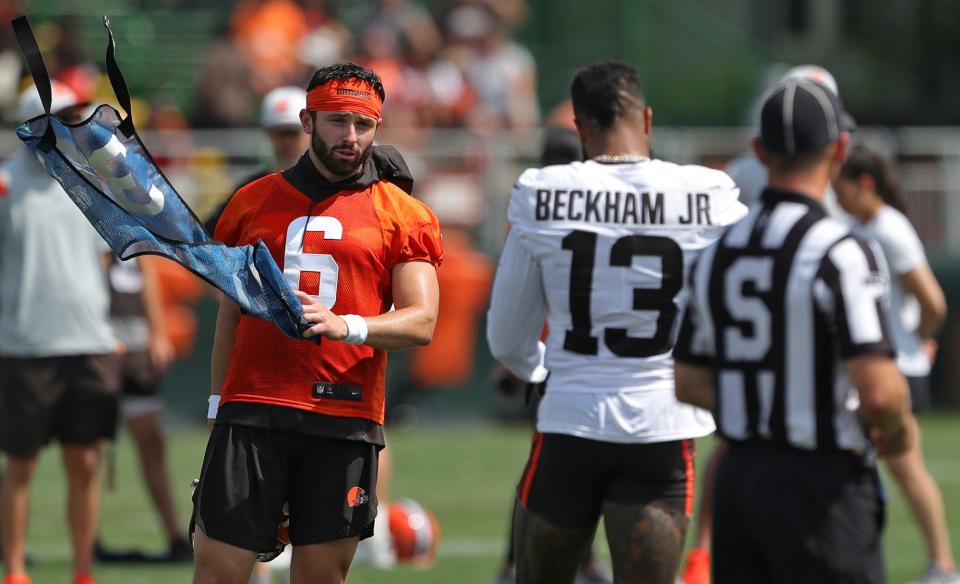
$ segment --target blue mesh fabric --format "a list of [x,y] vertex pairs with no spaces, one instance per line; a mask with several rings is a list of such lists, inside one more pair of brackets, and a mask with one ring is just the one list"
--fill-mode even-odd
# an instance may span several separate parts
[[[101,105],[90,118],[77,125],[68,126],[55,116],[46,115],[31,119],[17,128],[18,137],[37,155],[50,175],[56,179],[115,253],[123,260],[142,254],[160,255],[177,262],[210,283],[240,305],[244,312],[274,323],[287,335],[298,339],[303,328],[302,307],[264,243],[234,247],[212,241],[194,214],[164,176],[136,134],[127,139],[119,129],[120,119],[118,112],[108,105]],[[48,151],[41,141],[49,123],[53,124],[57,145]]]

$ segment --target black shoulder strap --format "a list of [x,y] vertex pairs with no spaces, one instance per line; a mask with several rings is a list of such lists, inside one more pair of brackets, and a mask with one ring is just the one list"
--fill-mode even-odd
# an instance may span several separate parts
[[[50,78],[35,38],[26,16],[22,16],[13,20],[12,23],[16,36],[41,99],[45,114],[50,115],[52,95]],[[41,140],[41,146],[44,151],[51,151],[56,144],[56,139],[52,123],[48,123],[44,135]]]
[[108,76],[118,102],[126,115],[122,120],[119,128],[126,137],[131,137],[134,132],[134,128],[131,113],[131,101],[129,91],[124,78],[116,60],[116,50],[114,38],[108,17],[104,16],[104,25],[108,33],[108,44],[106,54],[106,64]]
[[387,145],[378,145],[373,147],[371,158],[378,172],[378,179],[390,181],[408,194],[413,195],[414,178],[401,153],[395,147]]

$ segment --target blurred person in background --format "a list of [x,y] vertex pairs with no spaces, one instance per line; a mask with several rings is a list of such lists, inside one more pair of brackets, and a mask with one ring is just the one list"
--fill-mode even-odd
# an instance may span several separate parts
[[323,0],[304,0],[303,4],[308,28],[308,32],[301,40],[298,50],[300,60],[307,72],[332,64],[343,61],[352,40],[351,32],[338,17],[337,4]]
[[[7,114],[7,119],[12,119],[19,95],[22,67],[22,58],[19,52],[14,31],[11,26],[0,27],[0,71],[0,112]],[[9,22],[23,13],[18,1],[0,2],[0,21]]]
[[123,348],[120,356],[122,365],[120,416],[132,436],[140,464],[140,469],[155,509],[161,519],[167,543],[166,551],[159,555],[151,555],[138,550],[112,550],[104,547],[98,539],[94,557],[101,562],[189,562],[192,556],[185,529],[176,509],[171,492],[163,424],[164,401],[159,395],[162,376],[174,357],[174,348],[166,328],[158,263],[166,260],[148,255],[122,262],[116,255],[108,272],[111,294],[111,323],[117,339]]
[[440,49],[443,41],[440,31],[430,13],[418,2],[414,0],[374,0],[372,8],[363,19],[364,26],[368,26],[373,23],[381,23],[391,29],[405,48],[405,52],[415,61],[421,60],[423,56],[432,56]]
[[465,170],[454,172],[436,172],[418,183],[417,196],[434,211],[444,227],[443,233],[445,262],[437,271],[440,288],[440,309],[432,343],[408,352],[409,371],[405,382],[392,385],[387,422],[414,425],[416,420],[415,393],[458,390],[469,382],[475,371],[477,325],[486,309],[493,272],[492,260],[474,247],[471,231],[479,226],[485,215],[483,188],[480,177]]
[[67,85],[77,96],[80,101],[85,102],[94,101],[97,88],[101,75],[97,65],[90,60],[81,34],[83,29],[79,18],[72,16],[66,16],[59,19],[51,28],[56,34],[56,42],[53,53],[51,77]]
[[[39,450],[52,438],[59,440],[67,479],[67,519],[72,542],[73,584],[93,584],[92,559],[99,509],[97,470],[103,441],[114,436],[118,412],[119,368],[116,343],[109,321],[109,292],[106,279],[109,248],[62,189],[24,145],[0,167],[0,449],[9,456],[0,491],[0,519],[6,584],[29,584],[24,562],[30,483],[36,469]],[[52,82],[52,109],[67,123],[78,121],[82,109],[75,94],[61,83]],[[18,119],[22,121],[43,113],[40,97],[33,85],[21,96]]]
[[[945,320],[947,307],[944,295],[927,261],[922,243],[906,215],[904,200],[891,162],[864,146],[852,148],[833,185],[840,206],[855,219],[859,228],[880,244],[891,276],[891,297],[890,326],[896,352],[896,364],[908,381],[914,411],[929,410],[932,404],[928,375],[938,349],[936,337]],[[886,458],[887,465],[903,492],[920,527],[927,549],[929,565],[925,574],[909,584],[960,584],[946,523],[942,493],[923,460],[920,436],[915,445],[903,455]]]
[[[266,94],[261,104],[259,116],[259,122],[271,144],[271,159],[268,165],[241,180],[234,192],[243,186],[271,173],[285,170],[295,165],[303,153],[309,146],[309,135],[304,132],[300,120],[300,112],[306,105],[306,92],[303,88],[295,86],[277,87]],[[218,220],[234,194],[230,194],[207,218],[204,225],[209,234],[214,234]]]
[[241,0],[235,6],[231,19],[231,32],[234,42],[250,65],[253,85],[258,94],[263,94],[271,88],[300,82],[307,72],[299,57],[301,44],[309,32],[306,12],[301,4],[293,0]]
[[[686,303],[685,274],[703,249],[719,237],[724,227],[741,219],[746,209],[737,200],[737,188],[725,173],[696,165],[682,166],[650,158],[651,114],[636,69],[627,63],[605,62],[579,70],[570,87],[576,124],[588,161],[525,170],[514,187],[508,209],[509,234],[498,267],[488,317],[487,336],[493,356],[526,382],[547,384],[540,405],[529,459],[518,486],[514,524],[516,579],[519,584],[573,582],[603,516],[616,581],[673,584],[692,510],[694,438],[710,434],[715,427],[709,413],[676,401],[671,356],[676,319]],[[539,342],[545,316],[549,330],[546,343]]]
[[194,105],[191,117],[191,126],[199,128],[246,127],[256,106],[258,94],[254,87],[252,66],[238,47],[229,33],[229,29],[225,26],[214,35],[196,71],[194,86]]
[[437,116],[437,104],[431,92],[426,71],[442,47],[442,36],[431,14],[419,2],[408,0],[376,0],[361,20],[359,34],[360,44],[356,62],[377,70],[383,80],[385,89],[391,98],[386,108],[392,128],[400,128],[405,132],[407,144],[411,141],[410,134],[423,128],[444,125],[443,118]]
[[540,121],[539,103],[536,94],[536,67],[531,51],[509,38],[509,30],[500,15],[487,4],[480,2],[467,2],[455,5],[444,16],[444,27],[451,49],[459,48],[458,65],[463,68],[464,76],[476,93],[478,99],[470,120],[471,127],[481,129],[535,127]]

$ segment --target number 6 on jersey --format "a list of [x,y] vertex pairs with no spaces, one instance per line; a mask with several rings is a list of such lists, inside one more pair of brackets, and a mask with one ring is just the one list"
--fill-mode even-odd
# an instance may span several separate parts
[[[337,288],[339,273],[339,266],[330,254],[304,253],[304,240],[307,233],[321,232],[325,240],[341,240],[343,236],[343,225],[337,218],[325,216],[303,216],[293,220],[287,228],[283,272],[288,282],[294,289],[306,292],[322,302],[329,308],[333,308],[337,299]],[[317,293],[311,294],[315,288]]]

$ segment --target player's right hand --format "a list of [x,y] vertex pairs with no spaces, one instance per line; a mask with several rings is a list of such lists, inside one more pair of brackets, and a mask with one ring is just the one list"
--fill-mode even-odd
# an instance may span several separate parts
[[310,295],[298,290],[294,292],[303,306],[304,318],[312,326],[303,332],[302,336],[307,338],[319,335],[334,340],[343,340],[347,335],[348,331],[346,323],[341,317],[335,314],[324,304]]

